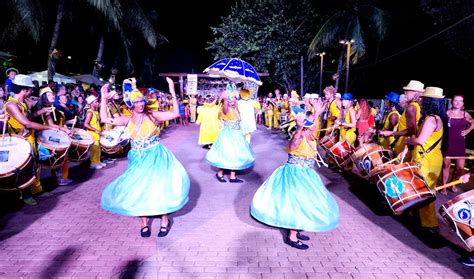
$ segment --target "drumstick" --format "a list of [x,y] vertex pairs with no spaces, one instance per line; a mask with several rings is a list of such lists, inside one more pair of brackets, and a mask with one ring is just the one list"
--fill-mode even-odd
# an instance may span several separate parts
[[77,120],[77,116],[75,116],[73,122],[71,129],[72,132],[74,130],[74,126],[75,126]]
[[3,141],[5,136],[6,130],[6,126],[7,128],[8,123],[6,119],[7,118],[1,120],[5,123],[3,123],[2,135],[2,139]]
[[54,105],[51,105],[52,113],[53,113],[53,117],[55,122],[57,121],[55,113],[55,109]]
[[453,186],[454,186],[458,184],[466,183],[470,180],[469,179],[470,174],[469,173],[462,176],[457,180],[451,182],[437,187],[434,189],[437,191]]
[[474,156],[448,156],[444,158],[449,159],[463,159],[470,160],[474,160]]

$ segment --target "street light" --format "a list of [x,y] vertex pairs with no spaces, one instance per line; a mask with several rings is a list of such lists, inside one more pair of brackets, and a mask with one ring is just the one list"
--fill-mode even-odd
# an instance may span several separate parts
[[350,40],[340,40],[339,43],[345,45],[347,45],[346,60],[346,77],[345,92],[348,92],[349,74],[350,55],[351,45],[352,44],[356,41],[352,39]]
[[319,94],[322,94],[322,81],[323,77],[322,79],[323,71],[323,64],[324,56],[326,53],[324,52],[320,52],[322,53],[317,53],[318,56],[320,56],[320,81],[319,90]]

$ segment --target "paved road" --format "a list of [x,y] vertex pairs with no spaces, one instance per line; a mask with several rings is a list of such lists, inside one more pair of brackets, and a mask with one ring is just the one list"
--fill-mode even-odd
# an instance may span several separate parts
[[140,238],[138,218],[118,216],[101,210],[99,205],[102,189],[126,168],[126,159],[120,160],[114,165],[102,170],[92,171],[85,166],[74,166],[71,176],[77,183],[55,189],[53,197],[38,197],[40,205],[32,207],[16,202],[13,196],[2,196],[0,208],[4,211],[0,217],[0,278],[49,278],[58,277],[91,278],[174,278],[185,277],[208,278],[454,278],[474,278],[474,270],[460,265],[457,261],[463,251],[457,238],[444,226],[441,233],[452,241],[440,243],[435,249],[420,240],[412,229],[413,217],[392,217],[374,187],[349,176],[345,178],[336,172],[326,169],[319,169],[320,174],[339,204],[341,217],[339,229],[323,233],[311,233],[310,250],[299,251],[282,243],[284,232],[257,222],[249,216],[249,205],[253,194],[259,186],[286,158],[285,146],[287,142],[280,133],[262,128],[255,132],[252,144],[257,157],[256,166],[240,175],[245,184],[221,184],[214,178],[214,170],[205,161],[205,150],[197,146],[198,126],[172,127],[163,134],[162,142],[172,151],[188,170],[192,182],[189,205],[174,215],[174,226],[166,238],[156,238],[160,219],[154,219],[151,239]]

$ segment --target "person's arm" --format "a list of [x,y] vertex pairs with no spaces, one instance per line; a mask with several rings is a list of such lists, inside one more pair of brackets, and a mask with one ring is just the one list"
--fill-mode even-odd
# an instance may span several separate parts
[[423,123],[422,128],[418,136],[413,138],[406,138],[404,142],[408,145],[420,145],[424,144],[431,134],[435,131],[436,127],[436,117],[432,116],[427,116],[429,117],[426,117]]
[[[101,87],[101,95],[102,97],[100,105],[100,114],[101,122],[107,124],[118,126],[125,126],[128,120],[128,117],[123,116],[112,118],[114,117],[109,117],[109,115],[107,112],[108,108],[107,107],[107,103],[109,99],[113,97],[116,93],[117,92],[111,93],[109,95],[108,90],[111,84],[107,83]],[[88,112],[86,116],[86,120],[88,127],[87,128],[91,127],[90,131],[91,130],[94,130],[89,124],[92,115],[93,114]],[[84,127],[86,127],[86,125],[84,122]],[[88,119],[89,115],[90,113],[90,118]]]
[[70,133],[70,130],[66,127],[62,127],[58,125],[55,124],[49,113],[47,116],[46,114],[46,121],[48,124],[48,126],[62,131],[68,134]]
[[399,120],[399,118],[398,114],[394,113],[390,116],[389,121],[389,128],[387,129],[391,130],[395,129],[394,128],[397,124]]
[[173,81],[171,78],[167,77],[166,79],[168,83],[170,94],[171,92],[172,100],[172,107],[173,107],[172,111],[168,111],[160,112],[158,111],[152,112],[153,117],[154,117],[159,121],[166,121],[174,119],[180,117],[179,109]]
[[304,115],[298,115],[296,118],[296,124],[297,128],[290,142],[289,149],[289,151],[293,151],[293,150],[297,149],[303,139],[303,124],[305,117]]
[[222,112],[225,114],[227,114],[229,110],[228,100],[228,96],[226,92],[225,91],[221,94],[222,106]]
[[351,118],[351,122],[349,123],[345,122],[341,124],[343,127],[356,128],[357,121],[356,117],[356,113],[354,109],[352,107],[349,111],[350,116]]
[[416,134],[417,125],[416,114],[417,111],[415,106],[413,105],[409,105],[406,116],[407,116],[407,131],[405,136],[412,136]]
[[92,112],[88,111],[86,114],[86,117],[83,126],[87,129],[95,132],[100,135],[101,135],[101,131],[92,127],[90,124],[90,122],[92,118]]
[[[16,104],[11,103],[6,106],[6,110],[10,116],[14,118],[27,129],[40,130],[44,130],[51,129],[50,127],[34,122],[30,121],[20,110]],[[60,130],[56,128],[52,128],[58,130]]]
[[465,137],[468,134],[473,130],[474,126],[474,122],[470,114],[466,112],[465,113],[465,117],[469,125],[465,130],[461,131],[461,136]]

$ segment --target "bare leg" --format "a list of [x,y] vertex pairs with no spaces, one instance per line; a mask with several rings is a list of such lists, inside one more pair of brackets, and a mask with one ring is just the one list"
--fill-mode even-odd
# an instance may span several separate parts
[[224,170],[223,169],[219,169],[218,173],[217,173],[219,177],[223,177],[224,173]]
[[290,228],[288,238],[292,241],[297,241],[298,239],[297,240],[297,235],[298,231],[294,230],[291,230]]
[[[451,160],[449,159],[444,159],[443,163],[442,176],[442,183],[443,185],[447,183],[449,176],[450,166]],[[445,195],[447,194],[447,191],[448,190],[444,189],[439,192]]]
[[167,215],[165,214],[161,216],[161,225],[162,227],[166,227],[168,224],[169,220]]
[[236,172],[231,170],[230,173],[230,179],[235,179],[236,177]]
[[[453,179],[457,179],[462,175],[464,171],[465,159],[459,159],[457,160],[456,161],[456,175],[455,177],[453,173]],[[458,190],[456,186],[452,186],[451,190],[454,192],[457,192]]]
[[148,226],[148,217],[144,216],[140,216],[139,219],[140,217],[141,224],[141,228],[146,227],[144,226]]

